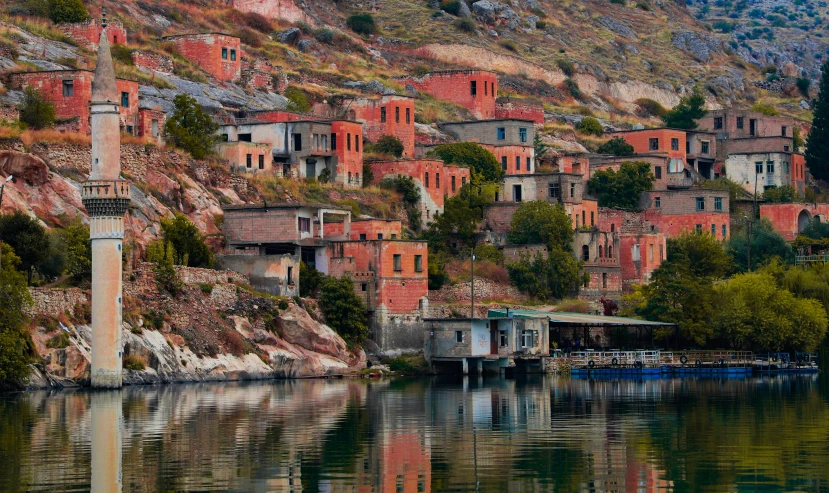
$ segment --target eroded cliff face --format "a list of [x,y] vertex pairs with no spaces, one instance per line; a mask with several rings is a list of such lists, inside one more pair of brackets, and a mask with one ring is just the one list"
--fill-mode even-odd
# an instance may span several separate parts
[[[125,362],[129,362],[124,371],[124,384],[134,384],[306,377],[347,374],[365,368],[366,358],[363,350],[351,350],[333,330],[320,321],[311,300],[281,300],[256,294],[245,288],[246,279],[236,272],[177,267],[179,276],[186,284],[185,291],[176,297],[157,289],[151,264],[140,264],[136,270],[125,273],[123,341]],[[89,377],[91,329],[88,318],[89,308],[87,291],[75,289],[32,289],[34,303],[30,311],[34,346],[42,361],[33,374],[29,386],[33,388],[67,385],[87,385]]]

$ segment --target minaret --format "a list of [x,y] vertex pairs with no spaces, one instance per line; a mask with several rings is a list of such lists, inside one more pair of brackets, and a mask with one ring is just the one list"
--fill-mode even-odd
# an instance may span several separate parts
[[130,187],[128,182],[120,179],[120,134],[119,97],[106,29],[106,18],[104,13],[90,105],[92,148],[91,173],[88,180],[83,184],[82,199],[90,219],[90,233],[92,253],[92,337],[91,386],[97,388],[120,388],[122,384],[122,243],[124,235],[124,216],[130,201]]
[[92,393],[90,397],[91,415],[91,493],[120,493],[122,489],[122,428],[123,424],[122,399],[122,390],[111,390]]

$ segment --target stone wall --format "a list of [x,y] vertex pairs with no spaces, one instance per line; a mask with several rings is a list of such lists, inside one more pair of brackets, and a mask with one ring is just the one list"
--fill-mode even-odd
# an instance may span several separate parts
[[[476,303],[494,299],[499,300],[509,299],[514,300],[520,300],[526,298],[514,286],[502,284],[486,279],[475,279],[475,299]],[[429,297],[430,303],[441,302],[449,303],[462,302],[471,302],[471,282],[464,282],[452,285],[446,285],[438,290],[429,291]]]
[[78,288],[61,289],[57,288],[30,288],[29,291],[33,301],[32,305],[24,313],[30,317],[41,315],[56,317],[68,312],[72,313],[77,305],[89,303],[89,292]]
[[140,50],[131,51],[131,57],[136,67],[168,74],[172,74],[174,70],[174,65],[173,61],[170,57],[149,51]]

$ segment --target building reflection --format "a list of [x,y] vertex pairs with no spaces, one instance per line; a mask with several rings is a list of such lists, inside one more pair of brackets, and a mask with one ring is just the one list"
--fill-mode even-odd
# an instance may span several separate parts
[[122,486],[122,391],[118,390],[96,391],[90,395],[91,421],[90,427],[91,439],[91,493],[121,493]]

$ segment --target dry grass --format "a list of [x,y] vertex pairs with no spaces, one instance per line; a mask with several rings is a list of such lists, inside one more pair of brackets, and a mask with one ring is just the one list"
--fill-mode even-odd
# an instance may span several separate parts
[[84,134],[76,133],[62,132],[51,129],[44,129],[42,130],[27,130],[20,132],[19,137],[25,145],[29,146],[37,142],[60,143],[78,145],[91,145],[91,137]]
[[562,312],[579,313],[589,313],[589,304],[586,300],[574,299],[565,299],[560,302],[556,307],[556,311]]
[[[494,263],[487,261],[477,261],[475,264],[475,277],[480,278],[487,279],[500,284],[509,284],[509,276],[506,269]],[[468,260],[451,260],[446,265],[446,271],[452,282],[467,282],[471,280],[471,262]]]

